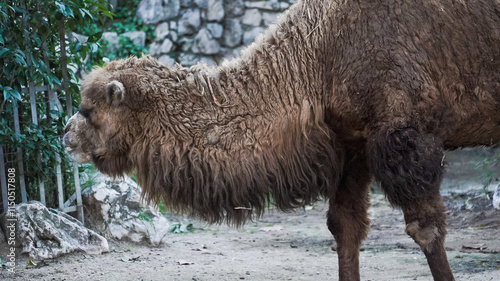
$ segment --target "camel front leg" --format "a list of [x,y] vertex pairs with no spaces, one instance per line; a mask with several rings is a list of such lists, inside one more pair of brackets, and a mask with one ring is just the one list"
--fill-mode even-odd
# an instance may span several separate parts
[[330,231],[336,240],[339,265],[339,280],[344,281],[360,280],[359,265],[359,254],[362,241],[366,238],[370,222],[368,218],[367,210],[369,206],[369,188],[370,176],[365,157],[358,155],[348,155],[351,160],[344,171],[344,176],[341,181],[340,185],[334,198],[330,198],[329,203],[329,210],[327,214],[327,224]]
[[446,234],[446,220],[445,207],[439,192],[439,188],[444,169],[442,165],[443,153],[442,142],[432,134],[426,134],[414,127],[408,127],[385,130],[378,130],[370,138],[368,144],[370,159],[370,164],[375,177],[379,182],[388,199],[393,206],[399,207],[403,210],[406,223],[406,232],[420,246],[426,257],[434,280],[439,281],[450,281],[454,279],[446,254],[444,243]]

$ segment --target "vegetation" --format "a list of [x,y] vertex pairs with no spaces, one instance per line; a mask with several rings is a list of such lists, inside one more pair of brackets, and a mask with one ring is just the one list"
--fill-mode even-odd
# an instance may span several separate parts
[[[141,0],[133,0],[131,1],[124,1],[123,6],[117,7],[112,21],[96,21],[86,26],[84,26],[76,30],[76,32],[87,36],[91,36],[94,34],[101,34],[104,32],[115,32],[119,35],[131,31],[142,31],[146,33],[146,45],[155,39],[154,26],[144,25],[143,22],[139,18],[135,17],[138,5]],[[107,49],[109,42],[102,38],[97,42],[104,47],[97,52],[92,54],[87,63],[88,68],[96,65],[100,65],[107,61],[134,56],[140,56],[148,51],[146,47],[137,45],[128,37],[120,36],[119,43],[119,47],[114,50]]]
[[[51,106],[47,95],[43,93],[36,93],[36,106],[38,125],[32,123],[29,92],[21,90],[31,83],[33,86],[48,85],[54,90],[63,84],[63,67],[64,63],[61,59],[61,51],[60,30],[67,35],[98,22],[105,24],[106,18],[112,18],[113,14],[108,10],[107,0],[49,0],[45,1],[27,0],[19,1],[1,1],[0,9],[0,90],[3,94],[0,109],[0,144],[3,148],[8,166],[17,168],[15,161],[15,151],[21,148],[23,156],[28,198],[38,200],[38,179],[43,180],[46,186],[50,186],[46,193],[47,205],[54,207],[57,203],[55,168],[56,155],[61,158],[65,191],[66,195],[73,192],[74,187],[71,167],[59,139],[62,133],[67,116],[65,108]],[[91,34],[85,44],[75,40],[65,40],[68,66],[68,91],[73,101],[72,106],[74,111],[79,103],[79,88],[78,71],[84,69],[86,58],[90,55],[99,53],[101,48],[99,42],[102,32],[98,31]],[[14,127],[14,112],[18,108],[21,133],[16,133]],[[66,105],[66,95],[58,90],[58,96],[61,104]],[[22,192],[16,192],[19,201]],[[82,171],[88,167],[82,166]]]

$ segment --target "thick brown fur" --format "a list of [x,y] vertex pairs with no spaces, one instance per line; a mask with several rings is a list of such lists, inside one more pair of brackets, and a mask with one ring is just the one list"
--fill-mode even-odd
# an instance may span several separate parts
[[423,249],[435,280],[452,280],[444,246],[446,218],[439,190],[443,170],[444,150],[466,146],[489,145],[500,142],[500,2],[486,0],[464,1],[440,0],[418,1],[376,1],[304,0],[296,3],[273,25],[238,57],[213,68],[200,64],[190,68],[165,66],[148,56],[116,61],[93,71],[83,83],[81,110],[69,120],[64,141],[79,162],[95,162],[99,170],[114,176],[135,170],[145,198],[156,203],[162,201],[175,210],[192,213],[209,222],[228,222],[239,226],[253,214],[260,215],[270,202],[285,211],[325,198],[330,200],[328,225],[339,246],[340,275],[342,280],[357,280],[359,247],[368,230],[367,207],[367,185],[372,176],[378,181],[392,205],[403,208],[408,232]]

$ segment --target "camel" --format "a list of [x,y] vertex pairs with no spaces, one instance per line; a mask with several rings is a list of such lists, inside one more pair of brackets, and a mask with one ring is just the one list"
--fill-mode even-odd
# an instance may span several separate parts
[[401,0],[385,1],[299,0],[236,58],[225,61],[216,67],[198,64],[189,68],[163,65],[148,56],[114,61],[91,72],[82,84],[80,109],[68,122],[63,140],[71,156],[80,163],[93,162],[100,171],[115,177],[135,171],[145,199],[155,203],[162,202],[176,211],[190,213],[209,223],[227,223],[238,226],[262,214],[269,203],[286,212],[322,199],[328,200],[327,225],[337,244],[340,280],[359,280],[359,248],[368,231],[369,184],[372,179],[378,182],[390,203],[403,211],[407,232],[425,253],[434,280],[454,280],[445,251],[446,215],[439,188],[444,170],[444,150],[469,146],[490,145],[500,142],[500,2],[487,0],[460,1],[444,0],[405,1]]

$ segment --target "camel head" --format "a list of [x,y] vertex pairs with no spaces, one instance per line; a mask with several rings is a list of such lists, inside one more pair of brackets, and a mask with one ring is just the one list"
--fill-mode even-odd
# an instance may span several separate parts
[[137,130],[133,127],[137,123],[131,110],[126,101],[127,97],[127,92],[122,82],[102,69],[98,69],[91,72],[82,85],[81,98],[81,104],[77,113],[70,118],[66,126],[63,141],[70,156],[79,163],[94,162],[99,170],[105,173],[116,176],[128,171],[132,168],[128,157],[131,145]]

